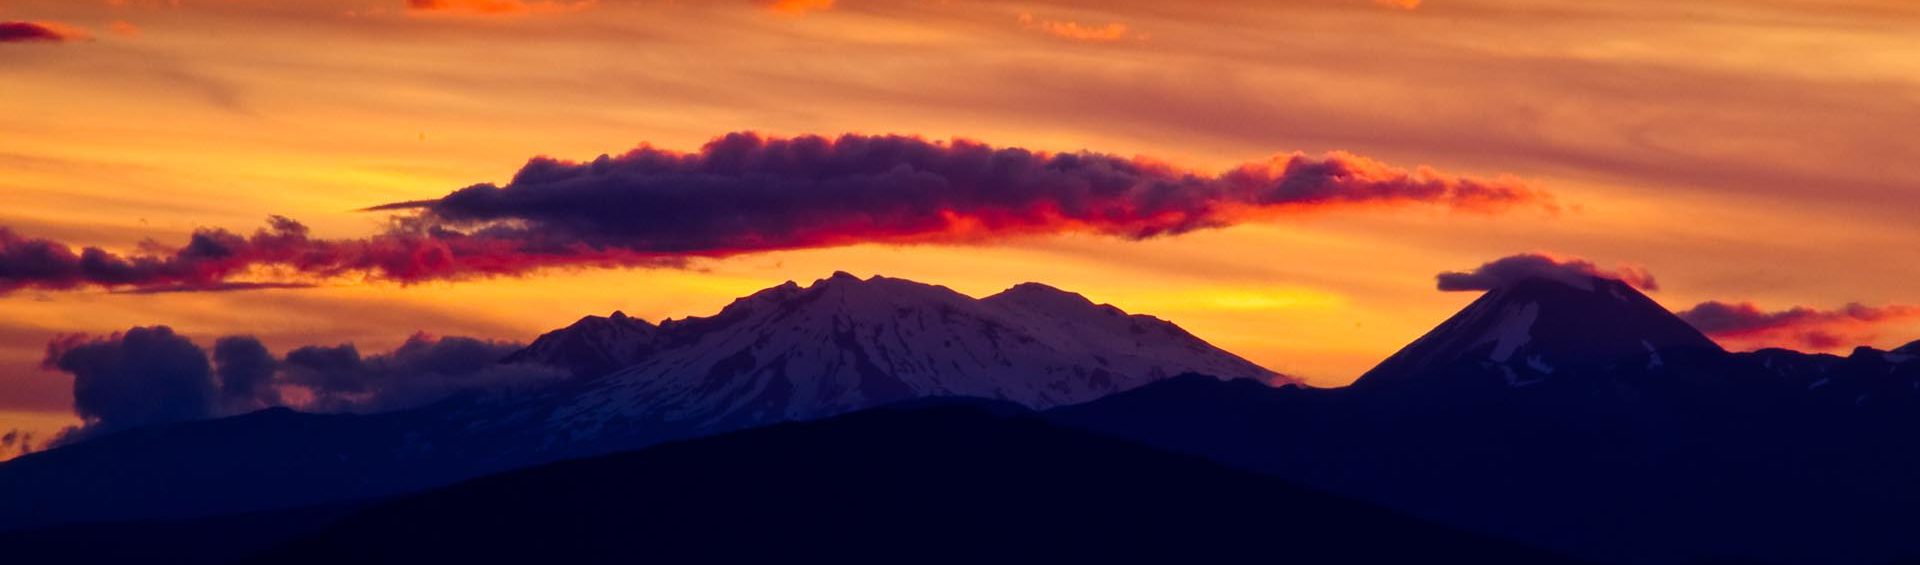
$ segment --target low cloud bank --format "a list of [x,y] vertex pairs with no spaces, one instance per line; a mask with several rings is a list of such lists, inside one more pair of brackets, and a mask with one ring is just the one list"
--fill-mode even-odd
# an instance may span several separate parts
[[[48,344],[44,367],[68,374],[74,379],[75,413],[85,423],[54,442],[70,441],[136,427],[175,423],[243,413],[273,406],[294,406],[308,410],[334,412],[377,412],[415,407],[464,393],[482,393],[548,383],[565,377],[564,371],[545,366],[501,363],[502,359],[523,346],[516,343],[415,334],[394,351],[364,355],[353,344],[302,347],[276,358],[258,339],[247,335],[217,338],[210,352],[167,326],[136,327],[106,336],[72,335],[58,337]],[[0,436],[0,450],[32,439],[8,440]]]

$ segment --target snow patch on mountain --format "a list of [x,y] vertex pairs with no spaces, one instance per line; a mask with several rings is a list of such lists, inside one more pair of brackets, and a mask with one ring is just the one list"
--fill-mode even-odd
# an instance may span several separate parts
[[1496,363],[1507,363],[1515,352],[1530,341],[1532,327],[1539,317],[1540,305],[1536,303],[1529,303],[1518,306],[1509,306],[1505,308],[1500,321],[1493,331],[1475,346],[1491,343],[1495,345],[1490,357]]

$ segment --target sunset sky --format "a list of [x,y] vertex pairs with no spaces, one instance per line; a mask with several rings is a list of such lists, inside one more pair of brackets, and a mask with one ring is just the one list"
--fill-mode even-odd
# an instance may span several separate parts
[[[1034,280],[1178,323],[1218,346],[1318,386],[1345,384],[1476,297],[1435,290],[1435,275],[1530,251],[1655,277],[1654,299],[1678,312],[1712,301],[1728,348],[1779,346],[1844,353],[1858,344],[1892,348],[1920,337],[1920,147],[1920,8],[1909,0],[1739,0],[1564,2],[1537,0],[1280,0],[1269,2],[862,0],[0,0],[0,227],[0,364],[0,428],[48,433],[74,423],[70,376],[40,367],[51,338],[163,324],[204,343],[227,334],[256,334],[274,349],[354,341],[364,350],[390,350],[415,332],[523,341],[586,315],[620,311],[650,319],[711,314],[735,297],[791,279],[805,283],[839,270],[940,284],[977,297]],[[32,278],[4,270],[30,239],[131,257],[175,254],[198,228],[252,234],[278,215],[303,223],[319,241],[358,242],[393,234],[395,216],[456,226],[454,200],[368,211],[368,207],[440,199],[475,184],[507,185],[534,156],[581,163],[648,145],[661,154],[706,159],[703,145],[737,131],[768,145],[810,135],[909,136],[938,154],[978,145],[1053,154],[1089,152],[1151,180],[1186,183],[1209,197],[1203,216],[1132,198],[1101,204],[1127,218],[1059,215],[970,217],[922,231],[870,229],[842,218],[811,235],[767,243],[764,235],[641,233],[650,247],[487,272],[410,277],[374,270],[255,269],[150,286]],[[1368,198],[1236,193],[1242,172],[1273,186],[1296,176],[1287,165],[1342,164]],[[677,210],[653,210],[652,225],[697,224]],[[299,286],[212,292],[210,282]],[[540,222],[496,211],[484,220]]]

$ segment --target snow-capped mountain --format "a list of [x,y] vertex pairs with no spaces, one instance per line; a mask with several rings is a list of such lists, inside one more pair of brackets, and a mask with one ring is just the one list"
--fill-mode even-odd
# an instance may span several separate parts
[[1024,284],[985,299],[975,299],[947,288],[880,276],[863,280],[843,272],[804,287],[791,282],[741,298],[712,317],[665,321],[649,339],[654,350],[630,366],[572,389],[549,404],[548,423],[573,438],[599,435],[604,428],[667,424],[699,430],[720,430],[785,420],[811,419],[918,397],[961,396],[1007,400],[1038,409],[1076,403],[1185,373],[1274,381],[1285,378],[1208,344],[1169,322],[1093,303],[1079,295],[1036,284]]
[[1360,378],[1357,387],[1409,381],[1427,375],[1493,375],[1514,386],[1547,380],[1565,369],[1588,370],[1623,362],[1660,364],[1664,352],[1722,351],[1712,340],[1628,284],[1599,276],[1568,280],[1545,277],[1528,279],[1491,291]]

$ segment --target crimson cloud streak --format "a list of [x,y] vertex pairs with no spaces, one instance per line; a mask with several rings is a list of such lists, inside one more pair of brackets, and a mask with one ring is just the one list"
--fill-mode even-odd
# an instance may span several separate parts
[[77,34],[64,26],[56,24],[48,24],[36,22],[14,21],[0,21],[0,43],[49,42],[60,42],[75,39]]
[[1876,328],[1881,325],[1920,318],[1920,306],[1900,305],[1870,306],[1854,302],[1833,310],[1821,310],[1802,306],[1776,311],[1765,310],[1752,303],[1708,301],[1677,314],[1696,327],[1719,340],[1730,341],[1747,348],[1776,347],[1804,347],[1822,350],[1859,345],[1877,337]]
[[1490,212],[1528,204],[1552,210],[1549,196],[1512,178],[1485,180],[1452,176],[1427,168],[1399,169],[1347,153],[1283,155],[1208,175],[1153,160],[1090,152],[1049,153],[958,139],[942,143],[908,136],[773,137],[738,132],[715,139],[693,154],[642,146],[626,154],[581,163],[534,158],[506,185],[476,184],[437,199],[381,205],[367,210],[398,213],[387,232],[359,240],[313,239],[300,223],[279,216],[250,236],[213,228],[199,231],[180,249],[151,249],[128,257],[89,247],[77,253],[57,242],[26,238],[0,228],[0,293],[24,288],[67,289],[90,286],[150,290],[232,289],[234,279],[267,270],[300,280],[358,274],[376,279],[409,282],[520,274],[555,266],[676,266],[691,258],[714,258],[761,252],[861,244],[978,243],[1025,235],[1084,233],[1142,239],[1272,219],[1288,213],[1353,206],[1425,204],[1467,211]]

